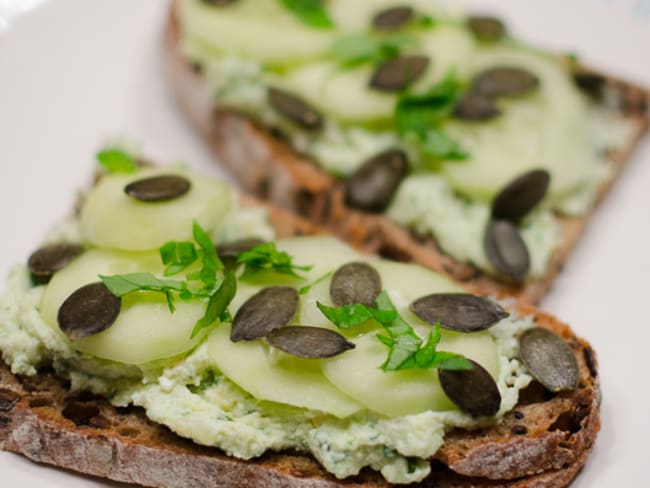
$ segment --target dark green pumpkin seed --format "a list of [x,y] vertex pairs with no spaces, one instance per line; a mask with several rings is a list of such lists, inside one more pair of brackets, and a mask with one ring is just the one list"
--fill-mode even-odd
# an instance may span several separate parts
[[365,162],[345,181],[345,203],[350,207],[371,212],[381,212],[387,208],[404,177],[406,176],[408,168],[408,160],[406,155],[403,151],[396,149],[390,149],[373,157]]
[[584,71],[578,71],[573,74],[574,81],[577,87],[586,94],[596,100],[602,99],[607,82],[605,77],[596,73]]
[[252,237],[250,238],[244,238],[222,243],[217,245],[216,248],[218,255],[221,259],[230,258],[236,258],[241,254],[265,243],[265,241],[258,238]]
[[231,335],[231,341],[236,342],[243,340],[249,341],[259,339],[267,335],[273,330],[287,325],[296,313],[299,301],[298,293],[294,288],[283,286],[272,286],[263,289],[248,299],[239,309],[234,317]]
[[63,302],[58,311],[57,319],[60,329],[69,339],[73,341],[97,334],[111,326],[118,317],[121,307],[121,299],[117,297],[100,281],[83,286],[75,291]]
[[519,339],[520,347],[520,357],[534,378],[550,391],[554,393],[573,390],[577,387],[579,379],[579,367],[575,356],[569,345],[558,335],[547,329],[537,327],[525,331]]
[[159,175],[138,180],[127,185],[124,189],[125,193],[136,200],[148,202],[155,202],[171,200],[184,195],[190,190],[191,184],[189,180],[179,175]]
[[467,121],[485,121],[496,117],[500,115],[500,111],[493,100],[486,96],[476,93],[471,92],[467,94],[459,101],[454,110],[454,116],[455,118]]
[[202,0],[202,3],[213,6],[218,7],[220,7],[227,6],[236,2],[238,0]]
[[539,87],[539,79],[531,73],[521,68],[507,67],[496,67],[487,70],[481,73],[474,79],[471,91],[481,94],[488,97],[498,97],[521,96],[531,93]]
[[336,332],[328,329],[308,326],[287,326],[272,330],[266,337],[266,341],[271,345],[289,354],[304,358],[326,358],[335,356],[340,354],[355,347],[355,345]]
[[271,105],[274,109],[287,118],[304,129],[311,130],[319,130],[323,125],[323,121],[322,117],[318,111],[301,98],[285,91],[275,88],[268,88],[268,98]]
[[477,39],[484,42],[496,42],[502,39],[506,33],[506,28],[504,24],[500,19],[490,16],[470,16],[467,23],[469,28]]
[[379,91],[392,92],[400,91],[412,84],[423,75],[429,64],[429,60],[426,56],[418,55],[412,55],[410,56],[398,56],[378,66],[373,75],[370,82],[370,87]]
[[372,24],[376,29],[385,31],[396,30],[409,23],[414,18],[414,10],[408,6],[397,6],[383,10],[377,13],[373,18]]
[[530,269],[530,256],[528,250],[524,241],[515,225],[509,221],[501,220],[489,222],[485,234],[484,245],[486,254],[490,262],[499,273],[515,281],[520,282],[524,280]]
[[62,269],[72,260],[82,253],[83,249],[79,244],[65,243],[58,243],[45,246],[32,253],[28,261],[28,266],[32,280],[34,284],[44,284],[49,282],[54,273]]
[[330,286],[330,296],[333,302],[336,306],[340,306],[360,303],[369,306],[374,306],[375,300],[381,291],[382,287],[380,275],[373,267],[364,262],[350,262],[340,267],[333,275]]
[[510,314],[495,302],[479,296],[466,293],[436,293],[419,298],[410,305],[411,311],[422,320],[433,325],[438,321],[443,328],[460,332],[473,332],[487,329]]
[[546,194],[550,184],[550,174],[547,170],[538,169],[529,171],[510,182],[493,200],[491,212],[492,218],[496,220],[507,220],[516,224],[520,222],[532,209],[536,207]]
[[438,375],[442,389],[450,399],[454,403],[463,411],[474,416],[492,416],[498,412],[501,402],[501,395],[495,382],[489,372],[476,362],[469,360],[474,367],[470,370],[452,370],[438,369]]

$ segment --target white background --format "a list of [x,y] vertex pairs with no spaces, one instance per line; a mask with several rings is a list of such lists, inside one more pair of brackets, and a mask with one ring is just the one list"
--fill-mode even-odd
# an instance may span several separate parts
[[[6,35],[0,32],[0,225],[0,291],[4,289],[4,277],[13,263],[24,261],[50,225],[68,213],[74,202],[76,191],[88,183],[94,162],[93,155],[102,144],[116,138],[134,142],[150,157],[161,162],[184,161],[200,170],[220,175],[208,152],[181,119],[168,95],[160,68],[160,41],[166,13],[165,0],[58,0],[17,19]],[[573,487],[647,486],[647,445],[650,434],[650,388],[648,360],[650,349],[649,288],[650,256],[650,143],[645,142],[592,222],[579,247],[542,307],[567,321],[593,344],[599,355],[604,398],[602,408],[603,429],[585,469]],[[536,0],[470,0],[477,10],[501,13],[518,36],[560,52],[578,52],[582,61],[650,87],[650,0],[572,0],[568,2]],[[101,482],[40,466],[12,454],[0,453],[0,471],[3,485],[74,487],[106,486]],[[8,17],[9,7],[28,6],[33,0],[0,0],[0,30]]]

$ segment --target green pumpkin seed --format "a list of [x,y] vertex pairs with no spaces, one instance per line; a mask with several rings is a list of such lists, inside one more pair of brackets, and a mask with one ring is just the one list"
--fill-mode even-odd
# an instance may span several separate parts
[[485,233],[484,246],[487,257],[497,272],[517,282],[523,281],[526,277],[530,269],[530,256],[528,250],[524,241],[515,225],[509,221],[501,220],[489,222]]
[[369,306],[374,306],[375,300],[381,291],[382,285],[379,273],[371,266],[364,262],[351,262],[340,267],[333,275],[330,286],[330,296],[333,302],[336,306],[340,306],[354,304],[363,304]]
[[569,345],[558,335],[547,329],[537,327],[525,331],[519,339],[520,349],[520,358],[535,379],[551,392],[570,391],[577,387],[579,380],[579,367],[575,356]]
[[317,130],[323,127],[323,119],[319,112],[300,97],[276,88],[268,88],[268,99],[272,107],[281,114],[302,128],[308,130]]
[[509,315],[503,308],[493,301],[476,295],[465,293],[436,293],[416,299],[410,306],[411,311],[420,319],[433,325],[439,322],[442,328],[462,332],[473,332],[487,329]]
[[498,97],[509,97],[526,95],[536,90],[539,86],[539,79],[533,74],[521,68],[509,67],[495,67],[487,70],[481,73],[474,79],[471,91],[491,98]]
[[236,2],[238,0],[201,0],[202,2],[203,3],[212,6],[218,7],[222,7],[230,5]]
[[266,337],[266,341],[272,346],[292,355],[308,359],[317,358],[326,358],[335,356],[354,348],[354,344],[348,341],[341,335],[334,331],[323,328],[307,326],[287,326],[272,330]]
[[468,20],[467,25],[477,39],[483,42],[496,42],[502,39],[506,33],[506,28],[503,22],[498,18],[490,16],[471,16]]
[[372,24],[375,29],[385,31],[396,30],[408,24],[414,17],[414,9],[408,6],[397,6],[383,10],[377,13],[373,18]]
[[548,190],[551,178],[549,172],[541,169],[536,169],[525,173],[515,179],[503,188],[495,198],[492,204],[491,215],[494,220],[507,220],[516,224],[520,222],[530,211],[536,207],[545,196]]
[[500,111],[493,100],[490,98],[480,94],[471,92],[467,94],[459,101],[454,110],[454,117],[461,120],[470,121],[487,121],[500,115]]
[[81,245],[70,243],[59,243],[45,246],[32,253],[28,261],[28,266],[32,280],[34,284],[44,284],[49,282],[54,273],[62,269],[71,261],[82,253],[83,249]]
[[179,175],[159,175],[152,177],[146,178],[135,181],[129,184],[124,188],[124,192],[129,196],[137,200],[147,202],[157,202],[171,200],[179,197],[185,194],[190,190],[191,184],[189,180]]
[[396,92],[404,89],[413,83],[423,75],[429,64],[429,59],[425,56],[415,55],[409,56],[398,56],[378,66],[373,75],[370,82],[370,87],[377,90],[387,92]]
[[493,416],[499,411],[501,400],[501,395],[495,382],[489,372],[476,362],[469,360],[474,367],[470,370],[452,370],[438,369],[438,375],[442,389],[452,402],[458,406],[461,410],[473,416]]
[[264,288],[256,294],[250,297],[239,309],[234,317],[231,334],[231,341],[236,342],[243,340],[249,341],[259,339],[266,336],[273,330],[287,325],[296,313],[299,301],[298,293],[294,288],[283,286],[272,286]]
[[408,160],[406,154],[398,149],[390,149],[373,157],[362,164],[345,182],[345,203],[350,207],[370,212],[381,212],[387,208],[400,184],[408,172]]
[[100,281],[83,286],[75,291],[63,302],[58,311],[57,321],[61,330],[69,339],[73,341],[97,334],[110,327],[118,317],[121,309],[121,299],[117,297]]
[[262,239],[252,237],[250,238],[244,238],[218,244],[216,248],[218,255],[221,259],[232,258],[236,258],[241,254],[265,243]]

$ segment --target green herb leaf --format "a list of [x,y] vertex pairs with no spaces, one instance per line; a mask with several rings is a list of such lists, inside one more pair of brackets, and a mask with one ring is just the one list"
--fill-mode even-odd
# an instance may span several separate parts
[[109,276],[99,275],[102,281],[113,294],[119,297],[138,291],[147,291],[163,293],[165,295],[170,311],[173,313],[175,309],[172,292],[183,292],[187,293],[187,289],[184,283],[176,280],[159,279],[150,273],[141,272]]
[[364,64],[368,64],[379,65],[395,57],[399,56],[403,49],[412,46],[417,45],[417,39],[413,37],[402,35],[394,35],[389,37],[359,33],[344,36],[336,40],[332,46],[332,51],[334,55],[344,68],[352,68]]
[[205,288],[210,290],[214,288],[217,279],[216,275],[218,271],[224,268],[223,264],[217,254],[216,249],[210,237],[197,221],[193,221],[193,234],[194,240],[199,244],[199,251],[198,255],[202,262],[202,267],[198,272],[188,275],[188,279],[193,280],[198,280],[203,283]]
[[106,148],[96,154],[96,158],[105,170],[110,173],[132,173],[138,170],[138,164],[135,158],[124,150],[116,148]]
[[209,326],[217,320],[226,321],[231,318],[227,308],[236,294],[237,284],[235,274],[227,271],[221,284],[210,296],[206,310],[202,318],[197,321],[191,335],[192,340],[200,331]]
[[160,248],[160,254],[163,264],[167,265],[163,275],[167,276],[174,275],[184,270],[196,261],[198,257],[194,244],[191,242],[182,242],[170,241]]
[[373,318],[373,314],[369,307],[362,304],[354,304],[337,307],[331,307],[318,302],[317,301],[317,306],[327,319],[339,328],[342,329],[348,329],[359,325]]
[[323,0],[281,0],[282,5],[296,16],[304,24],[311,27],[325,29],[334,27],[334,23],[327,12]]
[[299,295],[303,295],[309,292],[313,286],[315,286],[329,277],[333,274],[333,270],[324,274],[318,278],[313,282],[298,289],[298,291]]
[[414,142],[425,155],[436,160],[460,160],[465,159],[469,156],[462,148],[458,142],[453,140],[442,131],[441,124],[453,114],[454,108],[462,93],[462,85],[452,72],[447,77],[423,94],[404,93],[398,99],[394,113],[396,129],[401,136],[407,140]]
[[262,271],[271,271],[277,273],[293,276],[297,278],[305,279],[296,273],[296,270],[303,271],[309,271],[313,266],[298,266],[293,264],[293,258],[285,252],[277,250],[275,243],[265,243],[239,255],[237,262],[245,266],[244,271],[239,279],[245,280]]

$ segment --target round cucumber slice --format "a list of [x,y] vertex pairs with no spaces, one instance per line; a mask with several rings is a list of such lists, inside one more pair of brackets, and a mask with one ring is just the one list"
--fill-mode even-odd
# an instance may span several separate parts
[[493,66],[512,66],[525,69],[536,75],[540,81],[540,88],[536,93],[520,98],[499,100],[502,115],[489,122],[473,123],[454,121],[446,124],[445,129],[450,136],[458,141],[470,155],[469,159],[459,162],[450,162],[443,165],[443,173],[454,188],[462,193],[481,199],[489,200],[508,183],[529,170],[536,169],[547,169],[551,174],[549,193],[552,198],[560,197],[582,184],[594,168],[595,156],[589,133],[589,125],[583,122],[588,119],[588,106],[586,100],[577,90],[561,66],[552,58],[537,53],[505,48],[485,48],[476,56],[472,69],[473,74]]
[[239,56],[272,65],[286,65],[321,56],[326,53],[335,37],[332,29],[314,29],[302,23],[277,0],[241,0],[223,8],[217,8],[199,0],[182,0],[179,4],[180,19],[185,36],[198,40],[215,52]]
[[[385,372],[380,368],[387,358],[388,349],[376,338],[375,333],[370,333],[354,340],[356,348],[332,359],[323,361],[323,372],[326,378],[342,391],[371,410],[389,417],[394,417],[419,413],[428,410],[441,411],[457,409],[444,393],[439,383],[436,369],[419,369]],[[462,354],[482,365],[496,378],[498,371],[498,360],[494,342],[489,333],[461,334],[443,331],[443,337],[437,349]]]
[[[113,174],[104,176],[87,196],[80,218],[82,234],[86,240],[100,247],[123,250],[140,251],[157,249],[170,240],[192,240],[192,225],[195,220],[208,232],[213,231],[229,209],[231,200],[230,188],[223,182],[176,170],[156,169],[140,171],[134,174]],[[143,202],[127,196],[124,191],[124,187],[131,182],[159,174],[178,174],[190,180],[191,186],[189,192],[182,196],[171,200],[160,202]]]
[[[192,340],[190,336],[196,322],[205,312],[205,303],[197,301],[189,302],[176,301],[176,312],[171,314],[163,295],[151,292],[138,292],[123,297],[121,310],[115,322],[107,329],[98,334],[69,343],[74,349],[97,357],[128,364],[140,364],[159,359],[171,357],[186,352],[198,344],[204,335],[200,335]],[[132,253],[91,250],[86,252],[55,274],[45,290],[41,304],[41,314],[46,323],[59,332],[57,319],[58,309],[68,296],[83,285],[99,281],[98,274],[107,275],[140,272],[162,273],[162,269],[158,253]]]
[[362,409],[360,404],[340,391],[323,376],[320,367],[320,360],[294,358],[285,354],[273,351],[262,341],[241,342],[233,343],[230,339],[230,325],[224,324],[212,332],[208,339],[208,349],[211,359],[220,371],[236,384],[256,398],[326,412],[339,417],[347,417]]

